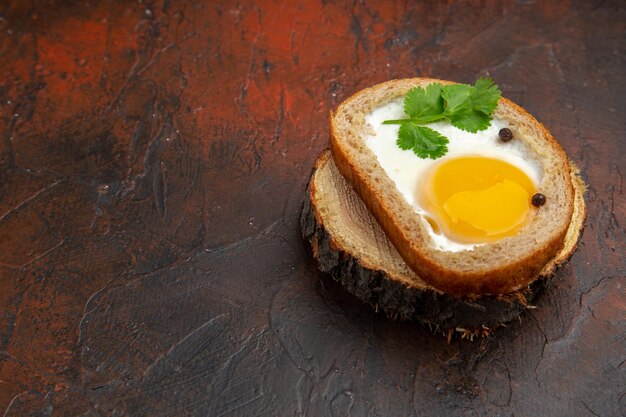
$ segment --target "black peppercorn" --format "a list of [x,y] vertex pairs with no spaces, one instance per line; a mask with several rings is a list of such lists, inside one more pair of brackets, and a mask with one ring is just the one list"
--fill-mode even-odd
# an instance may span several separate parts
[[513,134],[511,130],[507,128],[501,128],[499,132],[499,137],[502,142],[508,142],[513,139]]
[[538,207],[543,206],[546,202],[546,196],[541,193],[537,193],[533,195],[531,201],[533,205],[533,206]]

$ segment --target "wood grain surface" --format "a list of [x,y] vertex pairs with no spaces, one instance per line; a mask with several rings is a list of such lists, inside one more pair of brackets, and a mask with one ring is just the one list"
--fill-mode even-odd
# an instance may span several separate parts
[[[243,1],[49,1],[2,1],[0,12],[0,414],[12,416],[621,416],[626,408],[625,201],[623,191],[626,91],[626,8],[622,1],[495,1]],[[313,161],[328,144],[328,111],[357,90],[385,80],[416,75],[471,82],[479,75],[493,75],[507,97],[522,105],[550,129],[582,171],[588,185],[589,216],[581,247],[529,313],[484,340],[447,340],[416,324],[391,321],[354,298],[317,269],[299,232],[298,217]]]

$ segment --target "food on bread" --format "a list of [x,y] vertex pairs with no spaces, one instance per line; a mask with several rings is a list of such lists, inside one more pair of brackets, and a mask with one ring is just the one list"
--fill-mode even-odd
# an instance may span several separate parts
[[[419,86],[428,94],[429,85],[451,86],[451,82],[421,78],[389,81],[361,91],[344,101],[330,117],[330,146],[337,168],[357,192],[408,266],[427,284],[452,296],[473,298],[510,293],[527,287],[563,247],[567,231],[572,221],[575,197],[569,163],[563,150],[545,128],[521,108],[503,97],[493,103],[493,114],[481,113],[480,129],[468,128],[476,133],[458,130],[454,117],[427,125],[432,138],[446,137],[437,143],[428,139],[423,143],[438,151],[424,156],[432,159],[420,159],[419,149],[400,150],[404,104],[408,92]],[[504,180],[492,182],[478,191],[465,184],[483,166],[494,165],[486,177],[502,172],[503,165],[514,173]],[[488,209],[492,205],[506,217],[502,223],[492,214],[477,210],[473,214],[466,209],[478,200]],[[533,202],[535,194],[543,195],[544,204],[536,206]],[[516,202],[510,214],[505,203],[509,200]],[[450,179],[463,184],[450,185]],[[451,230],[460,224],[464,230]],[[442,189],[443,182],[451,189]],[[384,124],[387,120],[398,124]]]
[[329,274],[358,298],[393,317],[424,321],[443,329],[460,328],[467,330],[491,328],[502,322],[510,321],[521,313],[550,279],[558,268],[566,262],[574,251],[582,231],[585,214],[583,195],[585,188],[573,163],[569,168],[570,177],[575,187],[575,199],[574,212],[563,247],[548,263],[533,282],[527,287],[509,294],[472,300],[454,298],[434,288],[425,282],[404,262],[379,225],[352,187],[338,171],[329,151],[324,151],[317,160],[307,191],[301,217],[302,234],[311,244],[314,256],[321,270]]

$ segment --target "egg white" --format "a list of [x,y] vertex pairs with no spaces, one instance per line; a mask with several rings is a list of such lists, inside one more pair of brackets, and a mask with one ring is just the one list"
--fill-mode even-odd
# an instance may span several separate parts
[[[519,168],[538,186],[541,180],[542,167],[540,162],[522,141],[514,139],[506,144],[499,141],[498,134],[499,130],[508,126],[507,122],[501,119],[494,119],[486,130],[475,133],[466,132],[453,126],[447,120],[428,124],[429,127],[449,138],[448,151],[445,156],[436,160],[419,158],[412,151],[400,149],[396,143],[399,125],[383,125],[384,120],[405,118],[402,98],[376,108],[366,115],[366,120],[372,127],[374,134],[364,138],[366,145],[376,156],[382,168],[395,184],[399,192],[418,214],[423,215],[427,212],[416,202],[416,195],[421,180],[426,172],[435,164],[445,159],[466,155],[478,155],[501,159]],[[480,244],[464,244],[452,241],[444,235],[435,233],[426,221],[428,232],[438,250],[454,252],[470,250]]]

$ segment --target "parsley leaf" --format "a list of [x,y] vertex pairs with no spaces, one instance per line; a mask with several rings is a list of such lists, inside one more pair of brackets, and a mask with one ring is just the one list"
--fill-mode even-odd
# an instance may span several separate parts
[[479,78],[475,83],[471,94],[472,108],[477,111],[479,111],[490,116],[497,106],[501,93],[497,85],[496,86],[491,78]]
[[402,150],[412,150],[418,157],[435,159],[446,154],[448,139],[434,130],[422,125],[447,118],[454,127],[473,133],[487,129],[490,125],[492,119],[491,115],[496,108],[501,95],[501,91],[491,78],[479,78],[473,86],[465,84],[456,84],[442,85],[438,83],[432,83],[424,88],[418,87],[414,88],[408,92],[404,100],[404,111],[410,117],[406,119],[386,120],[382,124],[399,124],[397,144]]
[[472,91],[472,86],[461,84],[454,84],[443,86],[441,95],[445,101],[445,115],[453,115],[467,110],[471,108],[471,103],[469,99]]
[[473,110],[468,111],[456,114],[449,117],[451,124],[459,129],[474,133],[488,128],[492,119],[491,117],[479,111]]
[[408,122],[400,125],[397,142],[397,144],[401,149],[406,150],[411,149],[419,158],[425,158],[436,159],[444,155],[448,150],[447,146],[448,142],[447,138],[431,128],[423,126],[419,126],[413,123]]
[[404,100],[404,112],[411,118],[428,118],[442,114],[444,110],[444,104],[443,99],[441,96],[442,85],[438,83],[433,83],[424,88],[415,88],[409,91]]

